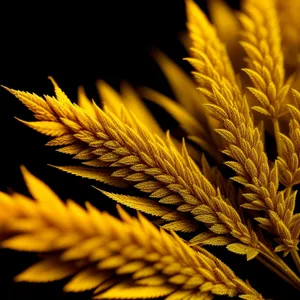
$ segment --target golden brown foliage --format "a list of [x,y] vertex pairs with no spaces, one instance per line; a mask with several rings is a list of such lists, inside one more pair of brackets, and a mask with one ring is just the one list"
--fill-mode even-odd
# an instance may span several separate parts
[[[283,0],[243,0],[241,12],[237,16],[220,0],[213,1],[209,7],[215,28],[193,0],[186,0],[188,42],[191,46],[188,60],[194,68],[195,83],[172,61],[162,53],[155,51],[154,56],[171,86],[177,102],[150,88],[141,88],[138,95],[127,83],[122,84],[120,94],[103,81],[97,82],[97,88],[103,103],[102,109],[87,98],[81,86],[78,91],[78,105],[71,102],[51,77],[56,96],[40,96],[26,92],[6,88],[34,113],[35,122],[20,121],[39,132],[52,138],[46,145],[57,147],[57,151],[70,155],[79,162],[74,166],[54,166],[63,171],[121,188],[132,187],[138,190],[140,196],[133,196],[127,191],[121,194],[100,190],[103,194],[119,203],[158,218],[153,222],[161,227],[160,232],[143,217],[133,219],[120,209],[121,221],[98,211],[88,203],[86,211],[70,201],[65,205],[39,181],[25,171],[28,186],[37,203],[16,194],[10,196],[2,194],[3,212],[0,216],[1,232],[5,238],[4,246],[20,250],[51,251],[52,257],[16,278],[35,279],[45,266],[50,267],[49,280],[65,277],[84,268],[64,287],[68,291],[96,288],[95,298],[136,298],[165,296],[169,299],[212,299],[213,294],[233,296],[238,294],[242,299],[261,299],[260,295],[247,284],[238,279],[226,265],[202,248],[207,245],[224,246],[231,252],[246,255],[247,260],[256,258],[295,288],[300,290],[300,278],[276,252],[283,252],[283,256],[291,255],[296,267],[300,271],[299,245],[300,225],[300,214],[295,211],[298,185],[300,181],[300,92],[293,88],[297,86],[297,62],[284,59],[288,52],[297,57],[299,43],[293,41],[284,28],[281,37],[280,25],[295,29],[299,27],[289,6],[279,12]],[[140,95],[161,106],[176,119],[186,135],[186,139],[178,140],[169,131],[165,134],[142,101]],[[172,231],[192,233],[192,239],[187,243]],[[223,27],[218,17],[218,11],[228,22],[232,37]],[[241,69],[242,47],[245,52],[247,67]],[[265,144],[265,131],[273,137],[270,145]],[[271,148],[276,149],[277,159],[271,160],[269,156]],[[50,194],[47,205],[41,197],[42,192]],[[200,222],[206,226],[207,231],[201,231]],[[42,235],[34,232],[42,227]],[[7,240],[7,234],[17,235]],[[245,72],[236,75],[235,70]],[[54,251],[59,251],[59,255],[54,256]],[[171,230],[170,235],[163,230]]]

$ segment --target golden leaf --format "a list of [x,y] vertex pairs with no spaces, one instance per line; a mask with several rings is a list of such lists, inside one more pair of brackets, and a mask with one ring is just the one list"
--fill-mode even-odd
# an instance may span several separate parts
[[15,280],[19,281],[40,282],[47,282],[62,279],[69,276],[73,274],[77,271],[77,268],[71,265],[60,262],[57,258],[53,257],[35,264],[27,269],[17,276],[16,275]]
[[259,251],[248,246],[242,245],[244,244],[237,243],[233,243],[229,245],[226,248],[232,252],[239,254],[242,254],[247,256],[247,260],[251,260],[252,259],[259,254]]

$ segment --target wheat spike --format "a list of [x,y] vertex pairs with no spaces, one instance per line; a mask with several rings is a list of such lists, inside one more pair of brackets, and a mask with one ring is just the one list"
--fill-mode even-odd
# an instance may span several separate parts
[[[119,93],[109,85],[103,81],[98,81],[97,84],[98,91],[101,98],[105,105],[117,115],[121,120],[122,118],[121,111],[120,107],[125,106],[127,110],[133,113],[139,120],[142,124],[154,134],[158,135],[162,140],[166,141],[166,135],[160,127],[158,123],[155,119],[151,113],[142,101],[140,97],[135,91],[128,83],[124,82],[121,85],[121,93]],[[176,109],[176,104],[175,107],[175,112],[173,103],[170,104],[169,100],[169,104],[163,107],[166,109],[172,114],[174,112],[173,116],[178,119],[180,123],[185,123],[185,120],[189,124],[184,128],[191,129],[195,129],[196,127],[204,132],[200,124],[196,120],[192,120],[192,117],[186,113],[185,113],[183,108]],[[199,151],[194,147],[190,144],[187,145],[189,152],[193,159],[197,161],[199,156]],[[176,147],[176,148],[180,150],[181,146],[179,142],[174,138],[170,136],[170,138]],[[207,134],[205,134],[206,140],[207,138]],[[183,120],[181,119],[183,115]],[[171,111],[168,109],[171,108]]]
[[[268,220],[273,233],[280,237],[279,242],[282,247],[278,248],[286,254],[290,251],[297,248],[299,241],[293,229],[295,225],[289,222],[284,218],[285,212],[293,215],[295,192],[285,200],[283,191],[278,192],[278,172],[277,163],[270,169],[268,159],[263,146],[258,128],[254,126],[246,100],[242,100],[241,93],[237,91],[238,87],[234,78],[232,69],[228,61],[226,51],[216,35],[213,27],[195,3],[189,0],[187,6],[188,26],[190,30],[190,36],[194,43],[195,52],[199,56],[190,60],[196,69],[195,76],[201,86],[200,90],[207,95],[211,103],[207,105],[211,110],[213,114],[220,122],[220,129],[216,130],[228,143],[224,153],[234,160],[225,163],[238,174],[232,179],[246,186],[250,193],[243,194],[249,203],[243,204],[244,209],[265,210],[267,217],[263,220]],[[261,223],[262,219],[256,219]]]
[[[63,288],[68,292],[77,292],[89,289],[94,289],[94,299],[126,299],[167,297],[164,299],[181,299],[182,295],[199,299],[212,299],[214,295],[243,296],[250,295],[255,299],[264,299],[254,289],[240,279],[223,263],[207,251],[201,248],[195,251],[174,234],[170,235],[163,230],[159,230],[142,216],[137,219],[131,217],[119,207],[121,221],[105,213],[99,211],[90,204],[86,202],[86,210],[70,200],[65,204],[42,182],[31,174],[23,167],[22,171],[27,185],[35,201],[19,194],[8,195],[0,193],[0,231],[3,247],[23,251],[48,252],[48,257],[19,274],[15,279],[19,281],[44,282],[62,279],[69,276],[74,276]],[[63,217],[57,219],[57,212]]]
[[[299,143],[300,137],[300,111],[296,107],[292,105],[288,105],[288,108],[292,117],[289,128],[289,137],[283,134],[280,135],[282,143],[282,151],[281,156],[278,157],[278,162],[280,181],[283,184],[288,188],[291,188],[295,185],[300,183],[300,170],[299,161],[300,147]],[[296,102],[300,103],[300,93],[294,89],[293,92]]]
[[141,122],[154,133],[158,135],[159,137],[164,138],[165,135],[158,123],[147,108],[142,101],[139,96],[129,84],[124,82],[121,86],[121,94],[120,94],[104,81],[97,81],[97,89],[100,97],[105,105],[118,116],[120,117],[121,107],[124,105],[128,110],[133,112],[138,117]]
[[[216,296],[238,297],[249,300],[264,299],[248,283],[241,280],[223,263],[202,247],[219,246],[250,260],[255,258],[296,289],[300,291],[300,278],[279,255],[290,255],[296,269],[300,272],[299,242],[300,238],[300,213],[296,213],[297,186],[300,182],[300,79],[298,38],[295,34],[300,23],[296,11],[300,1],[285,0],[243,0],[240,13],[236,15],[223,0],[211,0],[207,5],[214,26],[193,0],[185,0],[188,32],[184,42],[190,57],[185,59],[194,67],[194,81],[174,62],[158,50],[154,51],[153,56],[168,81],[176,101],[152,89],[143,87],[135,91],[128,83],[122,83],[119,92],[103,81],[97,81],[97,89],[103,105],[99,107],[86,96],[83,86],[78,88],[78,105],[73,103],[51,76],[55,96],[41,96],[4,87],[34,113],[35,121],[18,121],[51,138],[46,145],[56,147],[56,151],[70,155],[78,162],[73,166],[51,166],[68,173],[123,189],[112,192],[95,187],[105,196],[118,203],[119,220],[87,203],[82,207],[70,200],[65,203],[47,186],[22,167],[24,178],[33,200],[17,193],[7,194],[0,192],[0,246],[16,250],[38,252],[42,260],[15,277],[17,281],[44,282],[70,278],[64,289],[67,293],[93,290],[93,299],[131,299],[162,298],[170,300],[212,299]],[[139,96],[158,104],[178,122],[181,130],[164,131]],[[138,218],[129,216],[120,205],[137,210]],[[247,66],[244,70],[241,61],[244,51]],[[151,215],[152,225],[141,213]]]
[[227,94],[228,101],[241,111],[248,115],[248,105],[244,102],[239,88],[236,82],[234,72],[225,47],[219,40],[217,37],[216,30],[211,26],[204,13],[200,10],[195,2],[191,0],[186,0],[187,16],[188,19],[187,26],[192,43],[192,48],[193,58],[186,58],[195,68],[198,72],[194,73],[198,83],[201,83],[202,88],[201,91],[209,100],[214,97],[213,92],[209,89],[212,85],[219,90],[224,90]]
[[[181,155],[173,145],[171,141],[167,139],[167,144],[157,137],[153,136],[143,125],[125,110],[121,114],[122,121],[109,111],[103,111],[95,105],[96,118],[94,119],[78,106],[66,101],[62,102],[52,97],[45,96],[46,103],[50,103],[56,114],[55,118],[65,125],[68,130],[67,136],[74,136],[77,141],[72,140],[70,144],[58,150],[62,152],[74,155],[74,158],[82,160],[85,165],[92,166],[91,173],[78,167],[58,167],[62,170],[93,179],[98,168],[105,166],[111,170],[111,177],[130,183],[143,192],[150,194],[150,199],[110,193],[105,194],[116,201],[142,211],[160,217],[164,229],[187,232],[195,232],[198,228],[197,221],[204,222],[212,234],[203,233],[197,235],[190,241],[194,244],[213,245],[232,245],[227,249],[233,252],[246,255],[248,260],[252,259],[260,253],[268,259],[272,257],[273,263],[281,267],[284,263],[259,241],[252,228],[244,224],[238,213],[230,203],[222,197],[221,193],[206,179],[189,156],[184,143]],[[34,110],[35,106],[31,107],[28,101],[32,98],[27,93],[11,90],[18,98]],[[293,276],[294,284],[298,284],[298,281],[290,269],[285,266]],[[55,137],[56,145],[60,145]],[[171,208],[166,210],[165,205]]]
[[233,181],[230,179],[225,178],[221,172],[218,167],[215,166],[211,167],[208,162],[204,154],[202,154],[201,161],[201,170],[203,174],[214,187],[219,189],[221,194],[224,199],[228,200],[235,209],[238,209],[237,204],[237,197],[235,189],[233,185]]
[[[19,91],[9,90],[34,111],[38,109],[36,103],[43,100],[48,106],[48,113],[55,114],[52,118],[67,128],[68,133],[55,138],[55,145],[59,145],[62,138],[64,147],[58,151],[69,154],[82,161],[86,165],[91,166],[91,174],[77,167],[72,167],[72,173],[81,176],[93,178],[98,167],[106,167],[105,171],[110,170],[112,178],[125,181],[150,196],[151,200],[147,198],[138,198],[126,195],[107,194],[113,199],[123,204],[159,217],[162,227],[169,230],[188,232],[196,232],[199,221],[204,223],[208,227],[212,234],[198,234],[191,240],[192,244],[217,245],[232,245],[227,249],[233,252],[246,255],[248,261],[260,254],[277,267],[283,269],[291,279],[291,284],[298,285],[299,281],[297,277],[287,265],[257,238],[256,234],[250,226],[245,224],[235,209],[203,175],[189,156],[184,143],[181,155],[173,145],[171,140],[167,138],[166,143],[156,136],[152,135],[135,117],[123,108],[120,113],[120,119],[108,110],[104,111],[94,104],[96,119],[91,116],[79,107],[64,99],[59,100],[53,97],[45,96],[45,100],[35,95],[33,105],[29,105],[33,95]],[[164,206],[169,207],[172,211],[166,210]],[[64,170],[70,172],[70,166]],[[74,137],[68,144],[69,137]],[[66,167],[59,167],[62,171]]]
[[[8,90],[23,102],[35,115],[37,122],[27,122],[28,126],[55,138],[47,144],[64,147],[57,150],[72,155],[88,167],[84,169],[77,167],[58,167],[61,169],[75,174],[93,179],[103,177],[102,181],[112,184],[122,185],[127,182],[148,195],[153,201],[142,197],[138,198],[129,196],[109,194],[115,200],[146,212],[149,204],[149,213],[159,217],[163,228],[177,231],[194,232],[198,229],[198,221],[205,223],[211,232],[196,235],[192,240],[193,244],[201,243],[208,245],[227,245],[230,251],[246,255],[248,260],[260,254],[270,261],[277,267],[283,269],[287,276],[291,275],[294,284],[299,284],[299,279],[270,249],[260,241],[250,224],[246,225],[232,204],[225,199],[219,189],[213,186],[197,167],[190,157],[183,143],[181,155],[168,138],[164,141],[151,133],[130,113],[123,106],[119,107],[120,101],[114,95],[106,101],[106,108],[102,110],[94,104],[92,113],[84,110],[71,102],[51,78],[55,88],[56,98],[48,96],[44,99],[36,95],[9,89]],[[225,153],[238,162],[227,162],[240,175],[233,179],[243,184],[253,193],[243,194],[249,202],[244,207],[267,211],[267,218],[255,218],[263,227],[280,237],[276,251],[284,251],[286,255],[291,250],[296,250],[298,242],[297,223],[289,221],[285,214],[293,214],[295,199],[295,192],[285,198],[284,191],[277,193],[278,178],[276,165],[270,170],[258,128],[254,127],[246,101],[242,97],[224,47],[217,38],[211,26],[194,3],[188,0],[188,12],[191,16],[190,26],[198,57],[193,59],[199,75],[200,81],[205,83],[202,91],[215,104],[208,104],[223,127],[217,131],[229,144]],[[201,53],[201,46],[206,45],[198,34],[209,30],[211,39],[205,47],[206,54]],[[212,70],[210,60],[212,53],[221,59],[219,64]],[[105,168],[105,172],[98,177],[95,172],[101,168]],[[209,71],[204,77],[200,70],[205,73],[206,65]],[[164,210],[165,205],[173,211]],[[193,21],[199,25],[196,30]],[[221,80],[221,83],[214,83],[214,80]],[[55,130],[49,130],[51,123]],[[109,177],[113,178],[113,182],[109,182]],[[108,106],[116,113],[111,112]],[[228,83],[233,80],[233,85]]]
[[[170,141],[166,144],[161,140],[153,135],[137,120],[124,109],[122,113],[122,121],[108,110],[105,112],[95,105],[97,119],[92,118],[79,107],[70,102],[62,102],[46,95],[44,100],[55,112],[55,117],[68,131],[68,135],[74,136],[78,141],[59,149],[60,152],[75,155],[74,158],[83,160],[85,165],[95,165],[99,163],[112,169],[111,174],[112,178],[117,178],[132,184],[141,191],[149,194],[152,200],[112,194],[106,194],[115,200],[141,210],[141,203],[152,208],[150,213],[160,217],[165,224],[162,228],[191,232],[197,231],[197,221],[205,223],[216,236],[206,240],[203,244],[220,245],[226,245],[232,243],[235,238],[244,244],[248,245],[251,255],[247,255],[248,260],[254,257],[262,250],[254,231],[243,223],[239,215],[232,205],[222,197],[221,193],[206,179],[189,156],[184,143],[181,155],[174,147]],[[35,110],[28,103],[28,98],[24,99],[27,93],[9,90],[22,101],[26,101],[30,109]],[[83,176],[82,170],[77,167],[59,167],[60,169]],[[168,212],[161,206],[170,204],[178,209]],[[28,125],[36,129],[35,125],[41,122],[27,122]],[[199,235],[193,239],[193,243],[197,242]],[[93,178],[95,169],[92,169],[91,178]],[[89,175],[85,169],[85,177]],[[195,219],[190,219],[191,214]],[[156,208],[157,214],[153,213]],[[162,216],[162,212],[167,212]],[[154,204],[155,200],[159,202]]]
[[277,119],[286,112],[286,106],[285,99],[290,85],[284,85],[285,76],[283,55],[281,47],[279,23],[274,1],[272,0],[259,1],[255,0],[244,1],[243,12],[239,18],[243,27],[241,35],[242,39],[241,43],[247,54],[247,59],[248,67],[244,70],[249,76],[253,83],[254,87],[249,89],[260,103],[260,106],[255,106],[251,108],[261,113],[266,115],[273,119]]

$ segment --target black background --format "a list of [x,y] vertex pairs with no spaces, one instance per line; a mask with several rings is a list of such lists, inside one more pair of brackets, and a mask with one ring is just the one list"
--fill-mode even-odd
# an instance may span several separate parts
[[[159,48],[187,70],[190,68],[181,60],[186,54],[178,39],[179,33],[185,29],[185,12],[183,0],[112,1],[108,0],[63,3],[57,4],[46,0],[32,6],[15,4],[3,8],[0,14],[1,25],[0,68],[0,84],[13,88],[43,94],[53,94],[51,84],[47,77],[51,74],[72,100],[76,100],[77,87],[82,84],[86,89],[88,96],[99,101],[94,82],[98,79],[102,78],[117,89],[121,80],[127,80],[134,86],[144,85],[158,90],[171,96],[167,83],[150,54],[152,48]],[[63,199],[71,198],[81,203],[87,199],[102,209],[107,209],[114,213],[114,205],[91,187],[91,182],[68,175],[47,166],[47,164],[65,164],[68,158],[43,145],[49,140],[15,120],[14,116],[27,120],[33,120],[31,113],[9,93],[0,89],[0,190],[5,191],[14,190],[27,193],[18,167],[23,164],[33,173],[50,185]],[[64,282],[48,284],[38,284],[12,283],[13,277],[36,260],[35,256],[27,253],[17,253],[1,249],[0,254],[0,299],[89,299],[89,294],[65,294],[61,291]],[[227,250],[212,249],[219,255],[244,279],[248,278],[252,284],[267,297],[275,299],[297,299],[296,292],[255,261],[246,263],[245,258],[228,254]],[[177,126],[173,120],[165,116],[163,111],[157,107],[152,107],[157,117],[163,117],[163,128]],[[238,8],[238,1],[229,1],[233,7]],[[201,5],[205,10],[205,1],[199,1]]]

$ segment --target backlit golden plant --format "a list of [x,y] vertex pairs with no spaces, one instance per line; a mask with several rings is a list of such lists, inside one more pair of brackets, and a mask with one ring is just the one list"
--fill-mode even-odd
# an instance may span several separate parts
[[[140,196],[112,193],[101,189],[103,194],[119,203],[155,217],[155,227],[141,215],[136,220],[119,208],[121,220],[100,212],[89,204],[83,209],[70,200],[64,205],[51,190],[23,168],[26,183],[36,202],[18,194],[0,194],[0,234],[3,246],[11,249],[40,252],[47,254],[45,259],[17,276],[20,281],[51,281],[75,275],[65,287],[66,292],[94,289],[94,299],[130,299],[164,297],[168,299],[212,299],[214,295],[238,296],[244,299],[264,299],[248,283],[242,281],[223,263],[203,248],[207,245],[224,246],[231,252],[245,255],[247,260],[256,258],[296,289],[300,290],[300,260],[299,256],[300,214],[295,212],[297,187],[300,182],[300,100],[298,70],[299,66],[299,46],[282,27],[300,28],[292,8],[280,9],[284,0],[243,0],[240,12],[236,15],[220,0],[210,1],[210,9],[215,28],[193,0],[186,0],[188,37],[184,39],[190,56],[186,59],[194,68],[195,82],[165,55],[157,51],[153,55],[172,86],[177,102],[149,88],[140,88],[138,93],[125,83],[120,94],[100,80],[96,85],[103,102],[102,109],[87,98],[82,87],[78,93],[78,105],[71,102],[51,77],[56,96],[41,96],[6,88],[33,112],[37,121],[23,123],[39,132],[52,138],[46,145],[58,147],[59,152],[70,154],[82,164],[73,166],[55,166],[60,170],[121,188],[134,187],[140,192]],[[160,105],[175,118],[186,133],[186,139],[178,140],[169,132],[165,134],[141,100],[142,96]],[[270,146],[265,143],[265,132],[273,135],[277,158],[273,161],[269,158]],[[292,256],[296,268],[289,267],[282,256]],[[221,165],[229,167],[235,175],[228,178],[229,172],[221,173]],[[193,238],[186,240],[173,232],[189,233]],[[219,18],[227,21],[231,32],[225,31]],[[294,55],[293,60],[285,59],[289,52]],[[282,48],[281,33],[285,44]],[[208,229],[203,231],[200,223]]]

